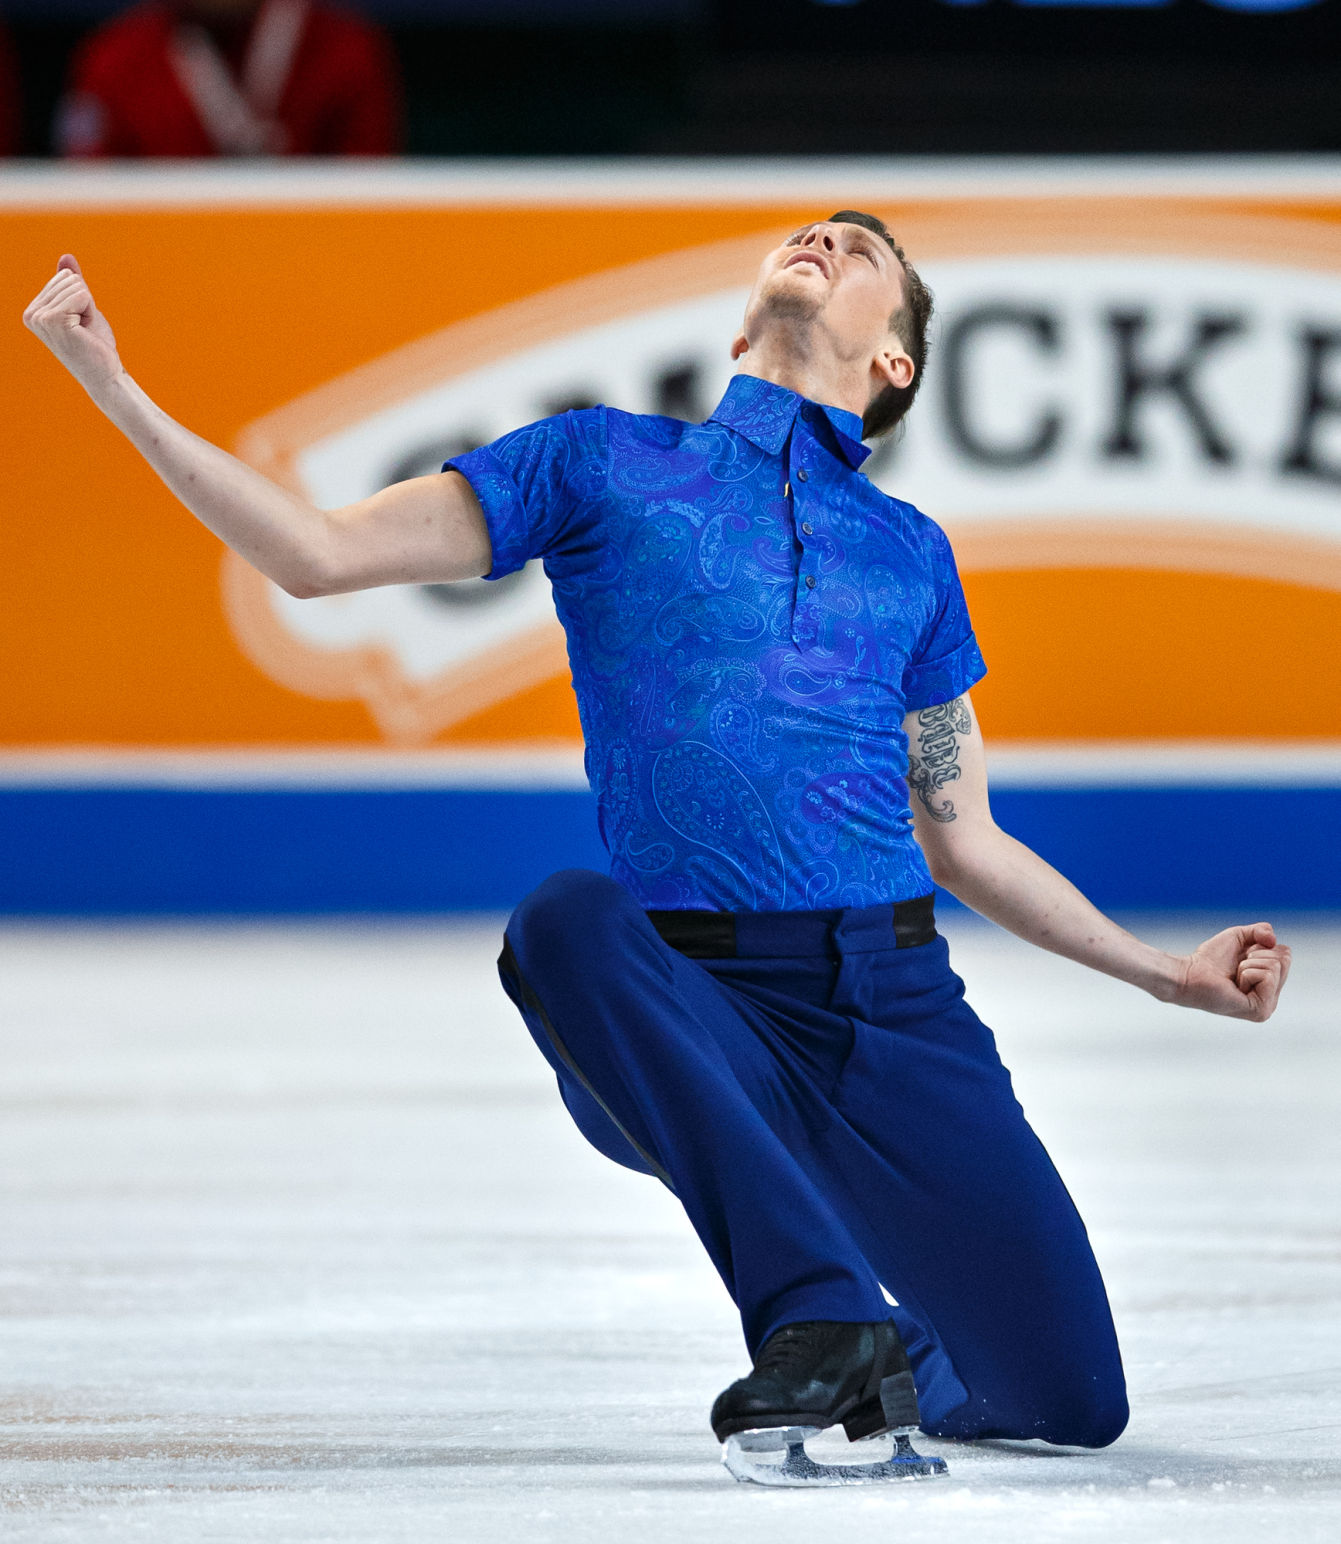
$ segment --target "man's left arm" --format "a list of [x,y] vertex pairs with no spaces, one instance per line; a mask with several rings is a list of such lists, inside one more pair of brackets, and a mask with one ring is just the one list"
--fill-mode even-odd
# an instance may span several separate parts
[[990,812],[983,742],[968,694],[909,713],[904,724],[909,742],[909,790],[916,834],[935,881],[980,914],[1030,942],[1140,987],[1163,1001],[1257,1022],[1270,1018],[1290,967],[1290,949],[1276,941],[1274,929],[1266,922],[1227,928],[1186,956],[1176,956],[1146,944],[1100,913],[1064,876],[995,824]]

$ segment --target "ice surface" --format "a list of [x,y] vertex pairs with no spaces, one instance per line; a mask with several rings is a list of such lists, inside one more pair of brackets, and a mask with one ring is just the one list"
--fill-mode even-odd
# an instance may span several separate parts
[[[732,1483],[706,1423],[712,1397],[746,1365],[732,1308],[669,1195],[588,1150],[560,1108],[548,1073],[494,979],[498,926],[8,928],[0,933],[0,1528],[4,1540],[229,1541],[510,1544],[859,1541],[1152,1544],[1333,1544],[1341,1535],[1341,1043],[1337,1033],[1341,930],[1315,920],[1289,926],[1297,965],[1277,1019],[1260,1028],[1180,1013],[976,924],[948,923],[972,1001],[996,1029],[1021,1096],[1086,1214],[1111,1289],[1132,1383],[1134,1421],[1118,1445],[1101,1453],[918,1441],[950,1461],[949,1481],[872,1491],[766,1492]],[[1186,922],[1148,925],[1147,935],[1185,944],[1198,930]]]

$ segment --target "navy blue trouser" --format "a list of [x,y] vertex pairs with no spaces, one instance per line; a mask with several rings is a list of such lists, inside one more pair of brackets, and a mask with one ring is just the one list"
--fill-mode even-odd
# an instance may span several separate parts
[[691,960],[663,941],[629,891],[594,871],[570,870],[553,875],[520,904],[509,923],[500,968],[503,984],[556,1073],[567,1109],[592,1145],[620,1164],[658,1176],[675,1191],[738,1307],[751,1355],[780,1325],[805,1320],[895,1320],[912,1357],[926,1432],[953,1437],[1030,1437],[1094,1447],[1114,1441],[1128,1419],[1124,1379],[1108,1302],[1082,1221],[1041,1143],[1026,1122],[990,1033],[967,1004],[943,939],[896,949],[889,906],[836,912],[737,914],[735,958]]

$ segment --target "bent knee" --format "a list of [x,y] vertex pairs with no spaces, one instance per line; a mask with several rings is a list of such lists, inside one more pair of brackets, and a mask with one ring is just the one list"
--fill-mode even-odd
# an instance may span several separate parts
[[1129,1407],[1124,1386],[1105,1390],[1096,1383],[1095,1388],[1078,1392],[1071,1400],[1055,1403],[1046,1418],[1039,1422],[1039,1430],[1034,1434],[1055,1445],[1102,1448],[1116,1441],[1129,1423]]
[[586,948],[617,919],[643,915],[630,893],[613,879],[591,870],[573,868],[559,871],[547,878],[520,902],[507,924],[507,935],[518,951],[563,949],[580,940]]
[[1071,1434],[1049,1439],[1057,1442],[1090,1448],[1103,1448],[1116,1441],[1128,1424],[1130,1412],[1125,1390],[1120,1390],[1106,1400],[1098,1401],[1071,1422]]
[[1066,1392],[1055,1389],[1037,1396],[1022,1406],[1018,1398],[973,1397],[941,1419],[923,1422],[923,1429],[932,1435],[966,1439],[1039,1439],[1058,1446],[1101,1448],[1111,1444],[1122,1434],[1130,1415],[1124,1384],[1106,1387],[1097,1378],[1093,1386]]

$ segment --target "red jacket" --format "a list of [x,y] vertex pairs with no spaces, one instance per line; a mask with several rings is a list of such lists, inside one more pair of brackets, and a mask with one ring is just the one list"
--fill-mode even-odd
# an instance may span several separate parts
[[96,30],[77,53],[58,123],[58,148],[73,157],[199,157],[256,154],[325,155],[386,155],[400,149],[399,91],[391,52],[382,34],[367,22],[315,0],[263,0],[236,59],[227,59],[203,30],[180,19],[166,0],[148,0]]

